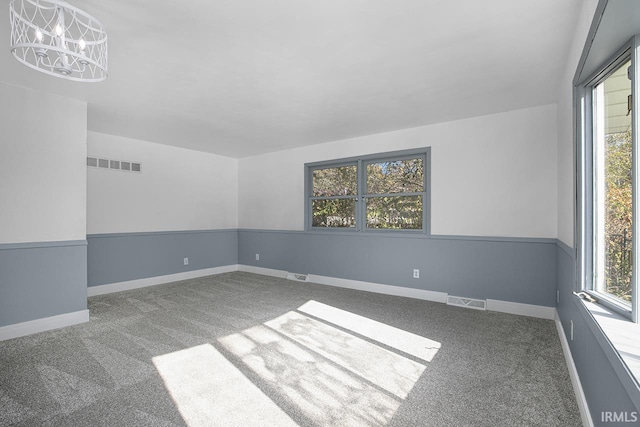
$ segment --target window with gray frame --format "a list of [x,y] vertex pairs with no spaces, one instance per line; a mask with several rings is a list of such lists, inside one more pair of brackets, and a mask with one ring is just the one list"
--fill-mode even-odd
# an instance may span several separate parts
[[593,75],[577,87],[580,118],[582,165],[581,199],[582,223],[580,238],[582,251],[581,268],[583,289],[593,294],[601,303],[636,322],[638,321],[638,246],[640,242],[638,232],[639,208],[637,195],[638,185],[638,136],[636,130],[637,119],[638,65],[637,51],[640,38],[636,36]]
[[307,230],[342,230],[359,231],[390,230],[429,233],[429,174],[430,148],[423,149],[397,152],[309,164],[305,165],[305,204],[306,226]]

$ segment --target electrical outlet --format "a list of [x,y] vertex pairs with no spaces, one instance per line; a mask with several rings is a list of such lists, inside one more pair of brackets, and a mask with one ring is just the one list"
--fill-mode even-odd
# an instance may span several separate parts
[[420,273],[419,269],[414,269],[413,272],[413,278],[417,279],[418,278]]
[[574,321],[570,320],[570,340],[573,341],[574,337],[574,327],[573,322]]
[[260,258],[260,256],[257,252],[255,256],[256,261],[258,261]]
[[189,264],[189,260],[188,257],[186,258],[184,258],[184,265],[188,265]]

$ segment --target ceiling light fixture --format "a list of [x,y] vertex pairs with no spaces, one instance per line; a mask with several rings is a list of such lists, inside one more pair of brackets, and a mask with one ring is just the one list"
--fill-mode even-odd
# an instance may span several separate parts
[[10,5],[11,37],[11,51],[15,58],[27,66],[50,75],[76,81],[89,82],[99,82],[107,78],[107,34],[101,23],[90,15],[62,0],[11,0]]

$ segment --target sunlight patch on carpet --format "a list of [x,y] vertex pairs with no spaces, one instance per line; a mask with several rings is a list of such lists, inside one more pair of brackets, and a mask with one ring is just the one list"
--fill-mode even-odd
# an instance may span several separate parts
[[358,377],[366,380],[401,399],[405,399],[424,370],[426,366],[341,330],[295,312],[290,312],[264,324],[266,326],[298,343],[304,347],[317,353]]
[[185,423],[190,427],[218,425],[233,426],[297,426],[294,421],[231,363],[210,344],[204,344],[153,358],[153,362],[162,378]]
[[401,399],[393,396],[345,369],[284,337],[266,326],[260,325],[220,339],[222,345],[236,356],[263,380],[275,389],[280,398],[315,424],[327,426],[365,426],[384,425],[389,422],[401,403]]
[[441,347],[441,343],[365,317],[328,305],[312,300],[298,307],[298,311],[305,313],[351,331],[365,337],[426,361],[431,362],[433,358]]
[[[432,360],[441,343],[314,301],[309,301],[298,309],[317,318],[312,318],[294,310],[259,325],[219,339],[221,345],[239,359],[263,380],[268,383],[286,403],[312,422],[321,425],[353,425],[364,426],[387,425],[426,369],[426,362]],[[425,362],[421,363],[406,356],[407,353]]]
[[[298,311],[291,311],[260,324],[218,339],[218,344],[232,355],[228,359],[210,343],[152,358],[154,363],[184,420],[189,426],[210,425],[297,425],[290,415],[300,422],[329,426],[372,426],[388,424],[420,378],[440,347],[440,343],[353,313],[311,300],[299,307]],[[248,377],[235,366],[252,373]]]

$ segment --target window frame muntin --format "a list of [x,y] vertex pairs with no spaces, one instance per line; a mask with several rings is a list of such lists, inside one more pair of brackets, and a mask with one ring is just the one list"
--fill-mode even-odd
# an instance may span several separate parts
[[[579,249],[577,266],[579,279],[578,286],[579,290],[584,291],[596,298],[600,304],[635,323],[639,323],[638,290],[640,281],[638,275],[640,271],[639,261],[640,237],[636,235],[640,229],[638,222],[640,220],[638,199],[639,195],[640,174],[638,156],[639,143],[638,120],[639,97],[638,92],[640,75],[637,71],[640,52],[640,35],[635,35],[625,43],[592,74],[574,86],[575,96],[576,125],[578,142],[577,147],[577,168],[580,178],[578,191],[579,203],[577,204],[580,221],[577,241]],[[634,71],[631,81],[631,92],[633,97],[632,114],[632,166],[633,178],[632,203],[633,221],[632,230],[633,240],[632,299],[630,308],[607,294],[596,290],[594,276],[594,213],[595,191],[594,186],[596,182],[594,163],[594,89],[610,76],[623,64],[629,60]]]
[[[304,199],[305,231],[325,233],[329,232],[348,233],[405,233],[431,236],[431,230],[430,224],[431,214],[431,147],[420,148],[371,154],[367,155],[315,162],[305,163],[304,186]],[[423,158],[423,192],[416,194],[422,196],[423,200],[422,219],[423,226],[421,230],[409,229],[371,229],[366,227],[366,207],[362,199],[366,197],[366,175],[365,164],[378,162],[417,158]],[[313,170],[351,165],[357,164],[356,227],[352,228],[326,227],[312,227],[312,200],[317,199],[312,197],[313,191],[312,174]],[[406,194],[404,193],[393,193],[393,197]],[[351,198],[351,196],[339,196],[345,198]]]

